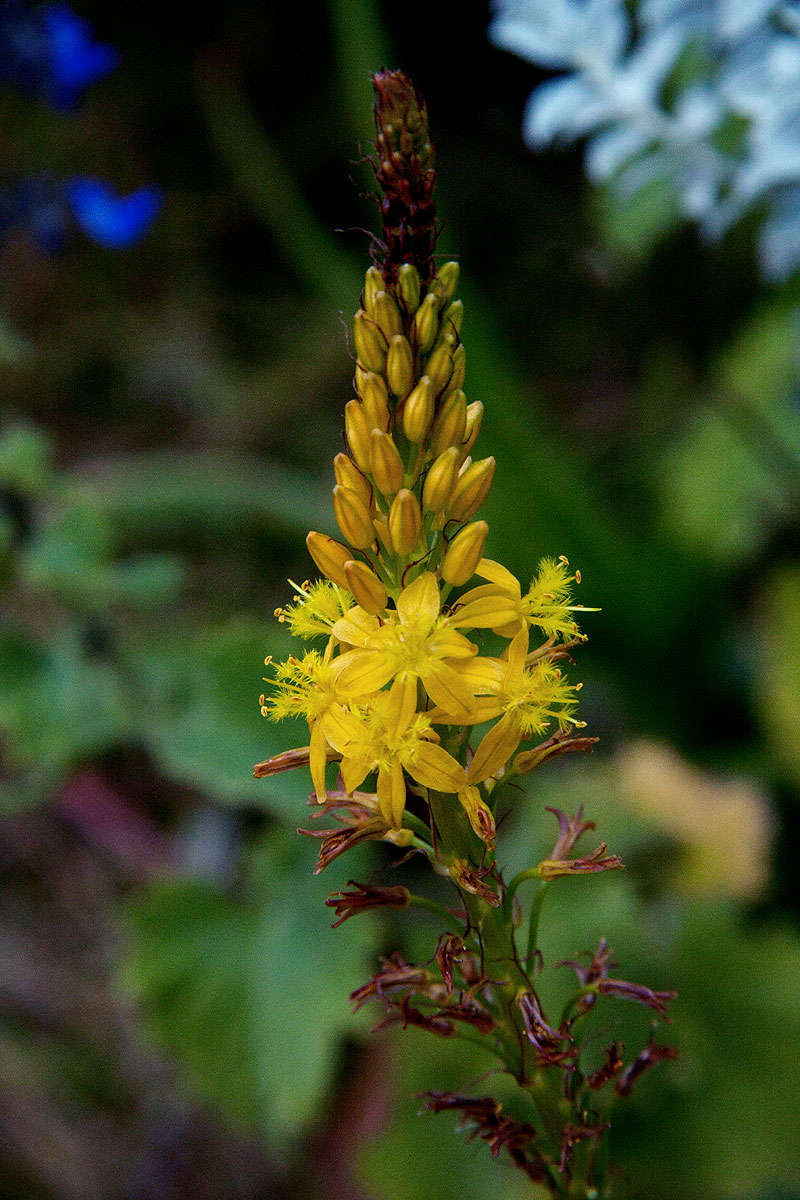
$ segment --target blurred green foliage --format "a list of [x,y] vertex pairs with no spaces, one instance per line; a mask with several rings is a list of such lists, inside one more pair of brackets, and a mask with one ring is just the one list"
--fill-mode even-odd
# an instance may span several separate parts
[[[34,152],[41,134],[66,164],[89,146],[104,168],[131,156],[170,191],[165,214],[140,252],[118,257],[84,247],[49,263],[19,240],[4,247],[0,551],[6,603],[0,633],[0,792],[9,823],[46,804],[64,821],[64,796],[88,768],[100,772],[129,816],[145,819],[164,850],[158,871],[108,868],[117,916],[114,973],[138,1033],[174,1056],[193,1096],[211,1100],[234,1128],[256,1129],[289,1197],[319,1194],[308,1148],[316,1136],[344,1142],[351,1167],[350,1192],[393,1200],[530,1193],[478,1143],[466,1143],[446,1116],[417,1118],[416,1090],[502,1090],[487,1064],[412,1031],[370,1039],[348,1012],[347,993],[395,946],[423,961],[434,952],[429,928],[363,917],[331,933],[324,895],[387,864],[364,853],[313,879],[314,846],[292,833],[306,818],[307,781],[295,775],[254,782],[251,764],[303,739],[303,730],[269,726],[257,712],[264,655],[286,648],[271,611],[311,569],[301,540],[309,526],[329,530],[329,464],[339,440],[351,369],[342,324],[356,304],[368,240],[332,229],[376,224],[355,145],[370,136],[368,68],[403,62],[427,95],[439,147],[444,252],[462,255],[469,396],[487,405],[480,445],[499,460],[489,511],[492,552],[524,576],[542,555],[564,553],[583,571],[582,602],[599,605],[580,663],[584,714],[603,747],[589,762],[542,770],[501,830],[520,868],[548,850],[553,834],[545,803],[572,811],[581,803],[629,868],[623,876],[560,881],[544,915],[553,958],[569,957],[607,935],[625,977],[681,991],[671,1030],[682,1056],[642,1081],[615,1128],[613,1157],[624,1165],[618,1194],[733,1200],[800,1196],[797,1162],[798,891],[789,869],[800,773],[795,717],[800,701],[800,585],[797,526],[800,480],[797,285],[769,292],[757,280],[747,229],[712,251],[679,226],[664,236],[663,196],[641,192],[632,211],[611,211],[586,197],[576,156],[529,157],[520,144],[517,121],[531,72],[485,44],[485,14],[413,2],[402,14],[367,0],[334,0],[302,15],[238,2],[190,31],[167,13],[156,45],[156,9],[134,15],[85,9],[131,66],[101,88],[69,131],[33,106],[3,97],[8,141]],[[723,779],[740,775],[758,786],[775,828],[774,869],[756,900],[740,900],[734,883],[699,895],[685,890],[679,868],[686,829],[632,812],[614,752],[642,737],[658,737]],[[5,1001],[2,1061],[33,1061],[36,1023],[17,999]],[[81,1081],[53,1050],[51,1067],[70,1103],[96,1114],[113,1107],[102,1085]],[[607,1028],[635,1046],[647,1039],[646,1013],[608,1001]],[[29,1164],[20,1196],[62,1195]],[[198,821],[208,862],[202,869],[186,850]],[[373,1047],[372,1069],[351,1058],[353,1040]],[[87,808],[80,836],[102,842]]]

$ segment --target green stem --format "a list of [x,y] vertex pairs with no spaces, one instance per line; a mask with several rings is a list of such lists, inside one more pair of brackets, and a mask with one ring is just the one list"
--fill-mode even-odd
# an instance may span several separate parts
[[403,817],[403,823],[404,827],[414,830],[427,845],[430,850],[431,836],[431,831],[426,823],[406,808]]
[[505,910],[510,915],[512,911],[513,898],[520,885],[530,879],[538,879],[539,875],[538,868],[529,868],[518,873],[511,881],[506,889],[504,903]]
[[526,958],[526,966],[528,970],[532,970],[533,960],[538,944],[539,927],[544,899],[549,887],[549,882],[542,881],[534,896],[532,904],[529,925],[528,944]]

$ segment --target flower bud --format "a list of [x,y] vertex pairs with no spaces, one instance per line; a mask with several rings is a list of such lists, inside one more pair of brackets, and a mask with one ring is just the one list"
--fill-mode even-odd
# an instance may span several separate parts
[[450,517],[462,521],[469,520],[485,501],[492,483],[496,464],[494,457],[490,457],[471,464],[459,475],[450,498],[447,511]]
[[453,351],[452,358],[453,368],[449,383],[449,388],[461,388],[465,380],[466,360],[466,352],[462,343]]
[[467,406],[464,438],[461,449],[464,459],[469,454],[476,440],[481,427],[484,411],[484,406],[480,401],[476,401]]
[[356,491],[338,484],[333,487],[333,508],[336,521],[343,535],[352,546],[358,549],[366,549],[375,541],[375,532],[368,508]]
[[429,470],[424,482],[422,497],[424,510],[435,513],[442,512],[446,506],[454,486],[459,462],[459,454],[457,449],[451,446],[435,459]]
[[390,424],[390,418],[387,387],[383,377],[373,372],[363,372],[360,377],[358,388],[363,403],[368,425],[372,428],[387,430]]
[[437,274],[436,281],[440,286],[448,304],[453,299],[459,280],[460,270],[458,261],[451,261],[442,265]]
[[358,363],[367,370],[378,372],[383,371],[387,349],[387,342],[376,323],[368,317],[362,309],[356,313],[354,320],[354,340]]
[[448,392],[441,403],[431,433],[430,441],[434,454],[441,455],[450,445],[460,448],[464,439],[467,407],[464,392],[457,390]]
[[345,424],[346,438],[353,457],[360,470],[366,473],[370,473],[371,461],[371,427],[362,402],[354,399],[345,404]]
[[403,488],[397,494],[389,510],[388,523],[391,539],[398,556],[405,557],[411,553],[419,540],[422,520],[420,506],[414,494],[409,489]]
[[385,496],[394,496],[402,486],[404,474],[404,464],[393,438],[381,430],[373,430],[371,437],[371,471],[376,487]]
[[420,298],[420,278],[417,268],[409,263],[403,263],[398,270],[398,287],[401,300],[407,312],[412,315],[418,310]]
[[455,586],[461,586],[471,578],[482,556],[488,532],[488,524],[484,521],[475,521],[461,529],[452,541],[444,557],[441,569],[443,578]]
[[334,457],[334,473],[337,484],[349,488],[357,493],[368,508],[372,502],[372,489],[368,481],[348,455],[341,452]]
[[375,516],[373,519],[373,523],[377,532],[380,541],[389,556],[393,557],[395,552],[388,526],[387,520],[383,517]]
[[344,569],[344,564],[352,558],[351,552],[339,542],[328,536],[311,530],[307,536],[306,543],[309,553],[319,570],[331,581],[347,589],[349,588]]
[[439,322],[439,313],[436,298],[429,292],[415,314],[413,326],[415,343],[419,353],[426,354],[434,344],[438,332]]
[[414,371],[413,356],[409,342],[401,333],[392,337],[389,346],[386,362],[386,374],[390,389],[395,396],[400,397],[406,396],[412,386],[414,378]]
[[364,306],[368,314],[374,318],[375,314],[374,306],[375,298],[380,291],[384,290],[385,285],[381,271],[377,267],[373,265],[366,271],[364,289]]
[[460,300],[454,300],[445,310],[442,317],[442,328],[445,330],[452,330],[455,334],[460,334],[463,315],[463,302]]
[[396,301],[392,295],[385,291],[379,291],[375,297],[374,304],[374,318],[388,341],[395,335],[403,332],[403,324],[401,314]]
[[408,396],[403,407],[402,420],[403,431],[410,442],[417,444],[424,440],[428,432],[433,418],[435,406],[435,391],[428,376],[424,375]]
[[349,588],[358,605],[365,611],[371,614],[377,614],[385,609],[387,601],[387,593],[383,584],[376,574],[365,564],[356,560],[350,560],[345,565],[345,573]]
[[428,359],[425,368],[425,374],[429,376],[434,386],[437,395],[443,391],[449,384],[453,370],[453,360],[450,347],[446,341],[441,341],[435,348]]

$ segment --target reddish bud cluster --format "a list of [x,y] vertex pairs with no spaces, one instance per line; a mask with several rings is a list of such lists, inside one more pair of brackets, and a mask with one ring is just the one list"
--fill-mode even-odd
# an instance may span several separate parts
[[383,229],[382,260],[380,264],[386,284],[396,283],[398,268],[405,262],[411,263],[418,269],[423,286],[430,284],[435,274],[433,255],[438,231],[433,193],[435,184],[434,153],[430,139],[425,101],[405,74],[397,70],[383,70],[372,76],[375,93],[376,155],[374,166],[377,181],[383,194],[380,201]]

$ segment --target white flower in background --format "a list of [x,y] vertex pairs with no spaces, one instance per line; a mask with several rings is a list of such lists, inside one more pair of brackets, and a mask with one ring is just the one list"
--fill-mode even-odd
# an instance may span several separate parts
[[762,269],[772,279],[785,278],[800,266],[800,0],[640,0],[631,17],[624,0],[495,0],[490,36],[495,44],[559,75],[538,85],[529,99],[524,118],[524,138],[533,149],[587,138],[585,169],[594,183],[609,183],[629,200],[655,179],[668,180],[685,215],[698,221],[705,236],[718,237],[755,205],[765,212],[759,248]]

